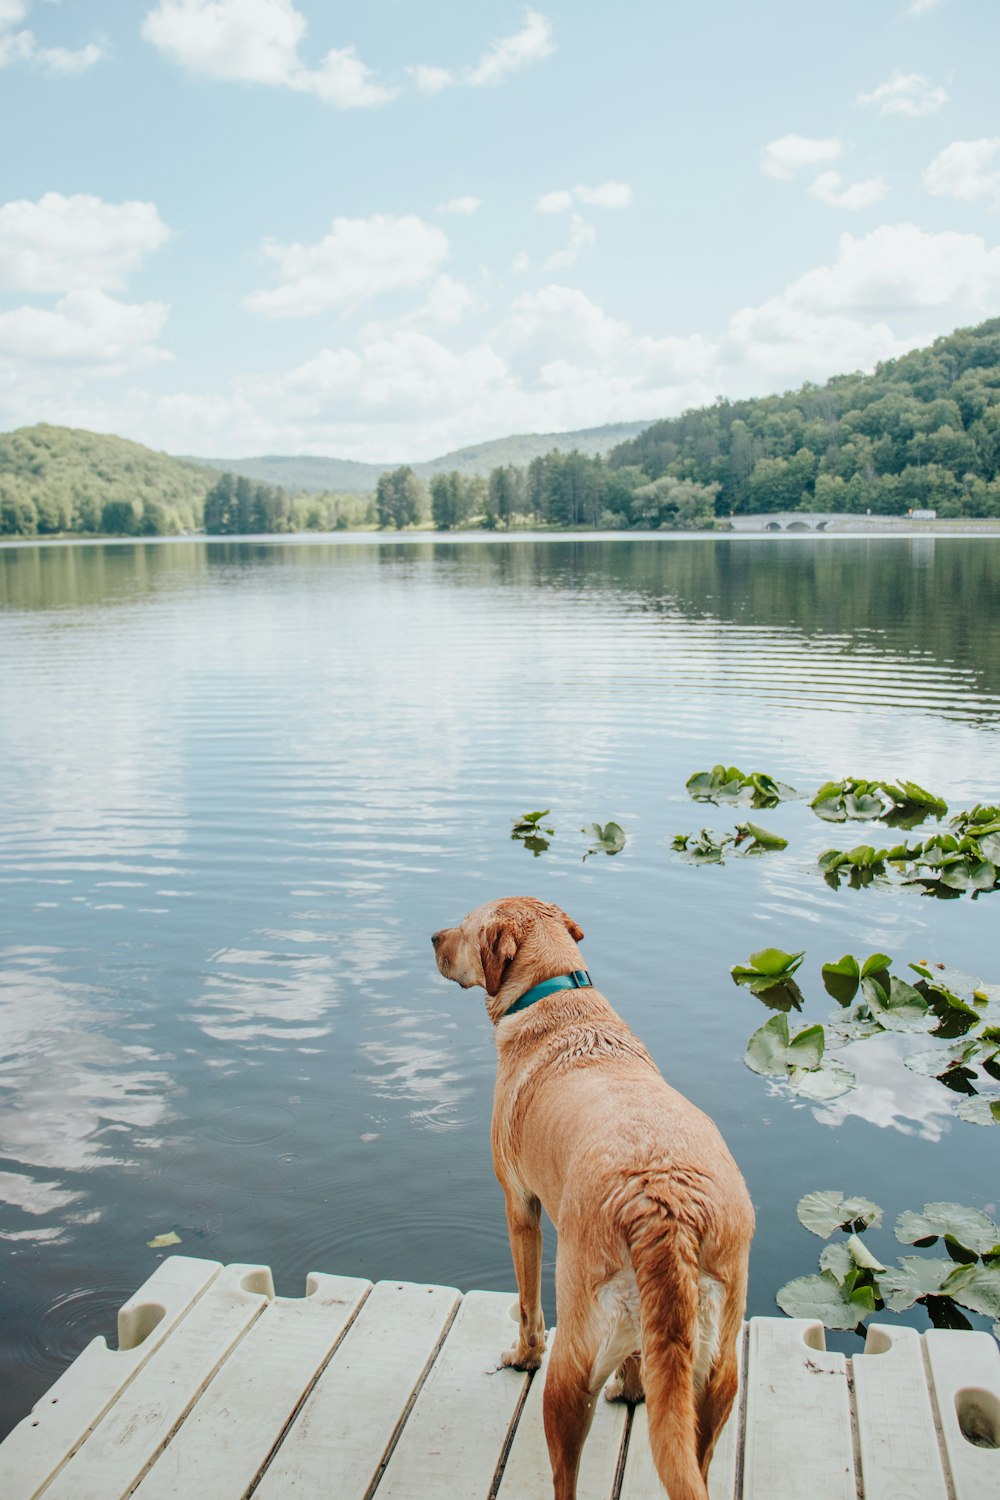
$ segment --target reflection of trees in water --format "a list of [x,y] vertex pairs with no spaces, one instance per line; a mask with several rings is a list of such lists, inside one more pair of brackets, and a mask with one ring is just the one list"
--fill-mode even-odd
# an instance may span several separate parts
[[292,568],[309,585],[363,567],[419,574],[428,563],[437,563],[447,584],[535,590],[574,590],[597,596],[615,595],[619,607],[643,607],[741,626],[794,632],[797,637],[837,637],[841,652],[863,646],[865,653],[914,654],[973,679],[968,685],[993,694],[1000,691],[1000,539],[932,539],[921,537],[770,541],[703,537],[675,540],[437,541],[326,544],[283,542],[174,543],[0,548],[0,608],[53,609],[135,602],[165,589],[195,590],[207,577],[248,581],[263,570]]

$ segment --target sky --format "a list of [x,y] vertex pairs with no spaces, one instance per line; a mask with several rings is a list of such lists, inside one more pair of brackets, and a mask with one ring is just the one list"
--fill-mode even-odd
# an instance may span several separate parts
[[0,431],[44,421],[115,433],[169,452],[209,457],[310,453],[381,462],[418,461],[491,438],[665,417],[718,399],[767,394],[874,364],[1000,312],[1000,7],[992,0],[843,0],[835,9],[790,1],[538,0],[537,8],[499,0],[364,0],[0,0]]

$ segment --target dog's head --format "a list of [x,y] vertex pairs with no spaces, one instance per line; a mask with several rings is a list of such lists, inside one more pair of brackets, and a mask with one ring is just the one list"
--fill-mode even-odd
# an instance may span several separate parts
[[464,988],[481,985],[491,997],[497,995],[512,964],[520,957],[524,960],[526,987],[536,982],[530,971],[548,966],[546,977],[560,971],[559,965],[565,961],[574,967],[572,945],[584,939],[583,931],[560,907],[529,897],[512,897],[488,904],[471,911],[456,927],[442,929],[432,935],[437,966],[444,977],[454,980]]

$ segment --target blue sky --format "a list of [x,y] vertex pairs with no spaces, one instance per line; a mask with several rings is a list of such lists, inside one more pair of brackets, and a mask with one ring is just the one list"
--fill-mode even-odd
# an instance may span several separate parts
[[546,3],[320,4],[313,0],[0,0],[0,430],[43,420],[119,433],[170,451],[215,456],[301,451],[375,460],[420,459],[491,437],[669,415],[717,397],[760,394],[860,368],[1000,311],[1000,8],[983,0],[847,0],[835,9],[789,3]]

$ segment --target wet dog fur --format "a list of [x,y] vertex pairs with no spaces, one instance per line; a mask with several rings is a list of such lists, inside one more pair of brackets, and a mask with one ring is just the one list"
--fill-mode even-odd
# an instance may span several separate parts
[[583,967],[580,927],[556,905],[518,896],[483,906],[432,937],[439,972],[464,987],[483,986],[498,1053],[492,1132],[493,1161],[505,1197],[508,1229],[519,1294],[520,1333],[502,1363],[526,1370],[538,1368],[546,1345],[541,1300],[541,1206],[558,1229],[556,1283],[558,1331],[547,1367],[543,1412],[556,1500],[575,1500],[579,1460],[600,1389],[614,1371],[607,1398],[647,1401],[651,1449],[658,1472],[672,1500],[707,1500],[706,1477],[717,1437],[729,1414],[737,1388],[737,1345],[744,1313],[753,1212],[744,1181],[713,1122],[664,1081],[646,1050],[596,988],[559,990],[510,1017],[507,1008],[536,984]]

